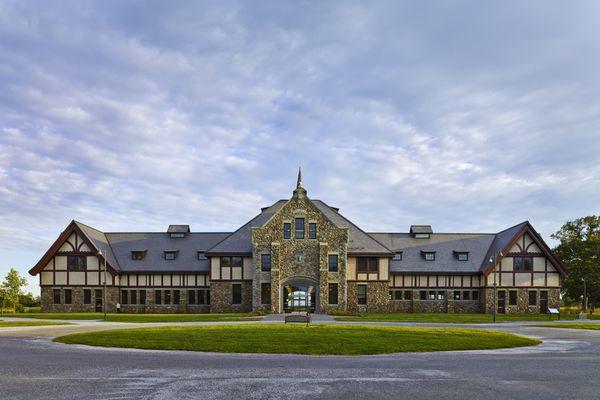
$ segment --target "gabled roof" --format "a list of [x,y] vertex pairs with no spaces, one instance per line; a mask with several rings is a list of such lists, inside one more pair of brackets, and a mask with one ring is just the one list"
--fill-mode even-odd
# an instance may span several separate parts
[[[390,271],[398,273],[479,273],[482,260],[485,256],[490,245],[494,239],[495,234],[432,233],[429,239],[419,239],[414,237],[412,233],[371,233],[370,235],[396,252],[402,252],[402,260],[392,260],[390,264]],[[421,252],[436,252],[435,261],[426,261]],[[469,252],[468,261],[459,261],[455,252]]]
[[338,212],[338,209],[329,206],[321,200],[310,200],[313,205],[320,211],[335,225],[340,228],[348,228],[349,232],[348,253],[350,255],[358,255],[362,254],[367,255],[386,255],[391,256],[392,254],[391,250],[381,243],[375,238],[365,232]]
[[190,226],[188,225],[169,225],[167,232],[170,233],[190,233]]
[[261,213],[256,216],[251,220],[208,250],[207,249],[207,254],[217,255],[220,254],[252,254],[252,228],[263,226],[288,200],[279,200],[271,206],[261,209]]

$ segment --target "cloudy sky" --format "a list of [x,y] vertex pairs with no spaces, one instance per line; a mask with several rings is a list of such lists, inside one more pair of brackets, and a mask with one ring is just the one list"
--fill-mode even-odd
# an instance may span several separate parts
[[[400,2],[304,1],[193,2],[77,2],[3,1],[0,6],[0,276],[13,266],[25,274],[73,218],[106,231],[165,230],[169,223],[188,223],[195,231],[234,230],[256,214],[260,207],[290,196],[300,164],[309,195],[341,208],[341,212],[368,231],[406,231],[410,224],[429,223],[438,231],[496,232],[528,218],[546,239],[567,220],[600,212],[600,3],[596,1]],[[29,277],[34,292],[36,279]]]

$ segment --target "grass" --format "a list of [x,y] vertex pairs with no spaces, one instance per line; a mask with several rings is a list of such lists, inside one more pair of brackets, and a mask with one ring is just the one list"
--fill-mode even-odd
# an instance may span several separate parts
[[0,328],[9,327],[14,327],[37,326],[60,325],[70,325],[67,323],[58,322],[36,321],[0,321]]
[[494,349],[537,345],[541,341],[503,332],[471,329],[407,327],[385,327],[342,325],[280,325],[255,324],[251,325],[225,325],[124,329],[96,332],[83,332],[60,337],[54,340],[60,343],[143,349],[178,350],[237,353],[270,353],[324,355],[359,355],[406,352]]
[[[488,323],[493,323],[493,314],[487,314],[429,313],[364,313],[353,316],[347,316],[335,317],[339,321],[399,322],[441,323],[471,324]],[[497,314],[497,322],[534,321],[548,321],[549,317],[545,314]],[[575,314],[562,314],[560,319],[565,320],[577,319],[579,317]],[[600,318],[594,314],[593,319]]]
[[[224,313],[202,314],[122,314],[108,314],[108,321],[113,322],[135,322],[139,323],[156,322],[199,322],[222,321],[249,321],[260,320],[261,318],[253,316],[248,313]],[[102,313],[32,313],[30,314],[24,313],[11,315],[11,317],[38,319],[84,320],[98,320],[104,317]]]
[[531,326],[537,327],[552,328],[575,329],[596,330],[600,330],[600,324],[573,323],[570,323],[566,324],[555,324],[537,325],[533,325]]

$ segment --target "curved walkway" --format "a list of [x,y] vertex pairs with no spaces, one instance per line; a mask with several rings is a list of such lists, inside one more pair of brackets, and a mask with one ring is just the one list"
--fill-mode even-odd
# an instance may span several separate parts
[[[0,329],[0,398],[13,399],[81,398],[92,399],[176,399],[283,398],[289,399],[318,398],[348,399],[352,398],[471,399],[597,399],[600,392],[600,331],[575,330],[529,327],[529,323],[506,323],[494,325],[464,325],[473,328],[497,329],[540,338],[545,342],[541,346],[514,349],[433,353],[410,353],[355,357],[204,353],[115,349],[63,345],[51,342],[52,337],[76,331],[144,326],[220,324],[224,322],[182,323],[148,323],[140,324],[87,321],[68,321],[75,325]],[[426,325],[422,324],[383,323],[387,325]],[[429,326],[449,326],[440,324],[425,324]]]

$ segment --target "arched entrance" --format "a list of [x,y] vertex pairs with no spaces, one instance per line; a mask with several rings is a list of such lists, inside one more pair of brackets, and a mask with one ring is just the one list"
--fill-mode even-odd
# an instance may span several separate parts
[[286,280],[282,285],[281,293],[282,293],[282,309],[284,313],[288,313],[296,311],[310,312],[313,313],[318,310],[318,283],[315,279],[307,277],[294,277]]

